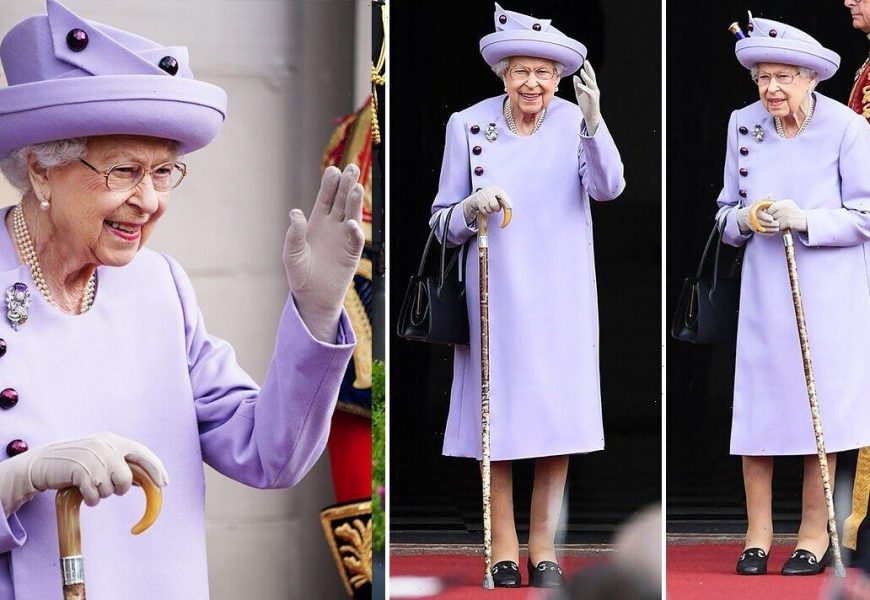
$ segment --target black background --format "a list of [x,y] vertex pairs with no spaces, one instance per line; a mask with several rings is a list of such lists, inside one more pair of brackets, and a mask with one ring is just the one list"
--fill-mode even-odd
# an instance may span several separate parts
[[[506,0],[500,4],[506,9],[551,19],[555,27],[586,45],[602,91],[602,113],[621,152],[625,167],[626,191],[614,203],[593,204],[600,313],[602,390],[606,451],[572,458],[569,476],[569,541],[607,538],[615,525],[645,504],[659,500],[661,469],[661,273],[660,4],[642,3],[629,12],[622,3]],[[437,191],[447,121],[451,113],[503,92],[503,85],[479,55],[479,38],[495,29],[491,1],[426,3],[394,2],[391,6],[390,151],[390,270],[391,324],[395,322],[409,276],[415,271],[426,236],[431,203]],[[400,340],[390,330],[390,505],[392,542],[477,541],[480,527],[480,478],[476,461],[441,457],[451,378],[452,350]],[[520,529],[527,521],[531,478],[530,461],[522,461],[515,471],[515,501]],[[571,80],[565,79],[558,95],[574,102]]]
[[[849,14],[841,2],[754,0],[751,4],[714,2],[692,4],[691,10],[669,11],[667,30],[667,230],[666,305],[668,318],[676,305],[682,278],[694,272],[716,211],[715,202],[722,185],[727,123],[731,111],[758,101],[758,91],[747,70],[740,66],[733,53],[735,38],[726,28],[736,20],[746,32],[747,8],[756,16],[773,19],[798,27],[841,55],[841,68],[833,78],[818,85],[818,92],[846,103],[855,71],[867,56],[868,42],[862,33],[852,29]],[[694,346],[669,340],[667,344],[667,500],[670,531],[744,531],[745,517],[740,458],[729,456],[734,357],[734,346]],[[774,490],[774,514],[777,532],[795,530],[800,508],[801,459],[784,457],[776,463]],[[848,493],[849,469],[845,460],[838,465],[838,488]]]

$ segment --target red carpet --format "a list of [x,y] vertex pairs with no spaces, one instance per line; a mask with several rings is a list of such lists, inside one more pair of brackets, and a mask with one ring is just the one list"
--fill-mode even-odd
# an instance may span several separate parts
[[[779,571],[793,550],[793,546],[773,546],[768,564],[768,574],[764,576],[739,576],[734,571],[737,559],[742,549],[742,544],[667,544],[667,599],[675,600],[787,599],[791,600],[820,599],[834,578],[833,569],[829,567],[822,576],[796,577],[780,576]],[[850,570],[850,576],[857,575]]]
[[[459,555],[413,555],[409,556],[390,556],[391,598],[407,598],[412,596],[396,595],[392,578],[407,576],[416,577],[438,577],[443,584],[443,589],[439,594],[419,597],[434,598],[447,600],[484,599],[489,600],[528,600],[545,599],[550,595],[547,590],[528,587],[525,563],[525,556],[521,557],[521,570],[523,585],[520,589],[507,589],[499,588],[487,591],[482,589],[483,558],[479,556]],[[584,567],[606,561],[604,557],[583,557],[564,557],[559,560],[566,579]]]

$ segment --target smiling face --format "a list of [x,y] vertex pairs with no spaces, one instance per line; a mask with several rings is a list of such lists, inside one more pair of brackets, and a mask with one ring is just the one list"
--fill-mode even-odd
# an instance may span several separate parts
[[[35,191],[41,196],[50,198],[51,206],[47,214],[52,226],[52,240],[79,259],[99,265],[120,266],[128,264],[150,236],[157,222],[166,210],[171,193],[155,191],[150,175],[146,175],[134,189],[118,193],[106,187],[106,178],[77,161],[65,165],[48,169],[40,176],[32,177]],[[85,160],[100,171],[105,171],[121,163],[139,163],[149,168],[174,160],[173,143],[167,140],[137,136],[99,136],[89,138]]]
[[[559,81],[553,61],[546,59],[527,57],[512,57],[503,78],[514,111],[518,110],[525,116],[535,115],[542,111],[551,101]],[[546,79],[548,73],[551,77]],[[539,79],[542,75],[545,79]]]
[[857,1],[853,0],[845,0],[844,5],[850,12],[853,27],[866,33],[870,33],[870,2],[866,0]]
[[[800,74],[797,66],[774,63],[758,63],[757,68],[757,76],[762,82],[769,81],[759,85],[759,94],[763,107],[773,116],[782,118],[803,112],[802,106],[811,90],[813,82],[810,78]],[[781,82],[783,78],[787,78],[792,76],[792,81],[787,84]]]

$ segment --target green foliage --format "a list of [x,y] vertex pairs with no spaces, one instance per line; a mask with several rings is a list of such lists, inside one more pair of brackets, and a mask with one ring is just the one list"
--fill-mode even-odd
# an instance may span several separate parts
[[373,546],[375,550],[383,550],[385,543],[385,514],[383,505],[385,476],[385,365],[383,361],[374,361],[372,376],[372,440],[373,474],[372,499],[373,537]]

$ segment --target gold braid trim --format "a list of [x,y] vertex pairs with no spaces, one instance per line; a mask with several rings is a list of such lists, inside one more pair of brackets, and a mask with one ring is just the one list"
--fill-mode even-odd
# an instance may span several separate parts
[[386,2],[381,7],[381,15],[383,26],[384,35],[377,64],[373,64],[371,71],[372,91],[371,113],[372,135],[372,140],[374,145],[379,145],[382,141],[380,127],[377,114],[378,112],[378,105],[377,86],[385,86],[386,80],[385,62],[386,58],[387,46],[388,16]]
[[843,527],[843,546],[857,551],[857,542],[858,530],[867,515],[870,498],[870,447],[862,447],[859,451],[852,492],[852,513],[845,519]]

